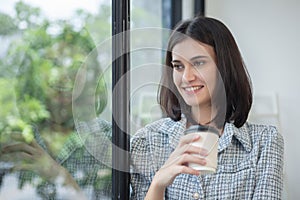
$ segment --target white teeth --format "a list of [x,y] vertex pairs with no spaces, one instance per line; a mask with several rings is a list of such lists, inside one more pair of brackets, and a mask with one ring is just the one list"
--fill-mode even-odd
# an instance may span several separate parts
[[202,88],[204,86],[193,86],[195,87],[190,87],[184,89],[187,91],[194,91]]

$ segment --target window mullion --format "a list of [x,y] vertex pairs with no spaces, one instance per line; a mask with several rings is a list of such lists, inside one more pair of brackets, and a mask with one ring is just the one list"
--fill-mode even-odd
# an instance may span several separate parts
[[120,199],[125,200],[129,199],[130,192],[129,185],[130,181],[129,168],[129,157],[130,143],[129,132],[130,128],[129,124],[130,120],[129,105],[129,97],[130,79],[129,72],[130,68],[129,45],[130,13],[130,0],[112,0],[112,36],[113,34],[112,43],[112,92],[112,141],[113,145],[112,150],[112,199]]

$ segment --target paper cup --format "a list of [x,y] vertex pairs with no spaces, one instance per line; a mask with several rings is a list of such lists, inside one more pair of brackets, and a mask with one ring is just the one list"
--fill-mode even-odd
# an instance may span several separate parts
[[[192,145],[206,149],[208,152],[208,156],[205,157],[207,164],[204,166],[193,163],[189,163],[189,167],[200,171],[201,173],[199,174],[211,174],[216,172],[217,166],[218,145],[219,135],[218,130],[212,127],[197,125],[193,125],[186,130],[185,133],[186,134],[196,133],[200,135],[202,137],[197,141],[191,143]],[[199,153],[197,156],[202,157]]]

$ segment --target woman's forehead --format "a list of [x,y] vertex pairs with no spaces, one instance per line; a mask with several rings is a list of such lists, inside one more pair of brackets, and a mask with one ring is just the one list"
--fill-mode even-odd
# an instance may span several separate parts
[[174,46],[172,50],[172,60],[180,60],[184,59],[185,60],[189,60],[194,57],[199,56],[208,57],[214,59],[215,59],[215,55],[213,47],[212,47],[209,45],[202,43],[191,38],[188,38],[180,42],[175,45]]

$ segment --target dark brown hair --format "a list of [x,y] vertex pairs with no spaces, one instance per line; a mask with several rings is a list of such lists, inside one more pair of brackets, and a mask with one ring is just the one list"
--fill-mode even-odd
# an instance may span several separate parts
[[[172,54],[172,50],[174,46],[187,38],[191,38],[195,40],[213,47],[216,58],[216,64],[222,80],[223,90],[217,88],[217,95],[224,96],[225,100],[225,105],[220,105],[218,109],[218,114],[214,120],[218,128],[219,127],[223,127],[226,122],[233,122],[236,127],[240,127],[246,122],[252,103],[252,90],[250,78],[244,63],[237,45],[229,29],[221,22],[215,19],[206,17],[196,17],[196,18],[179,23],[175,28],[170,37],[167,50],[165,64],[158,93],[159,102],[163,111],[167,116],[176,121],[180,120],[182,113],[189,116],[190,110],[190,106],[187,105],[179,93],[173,81]],[[218,97],[216,98],[218,104]]]

